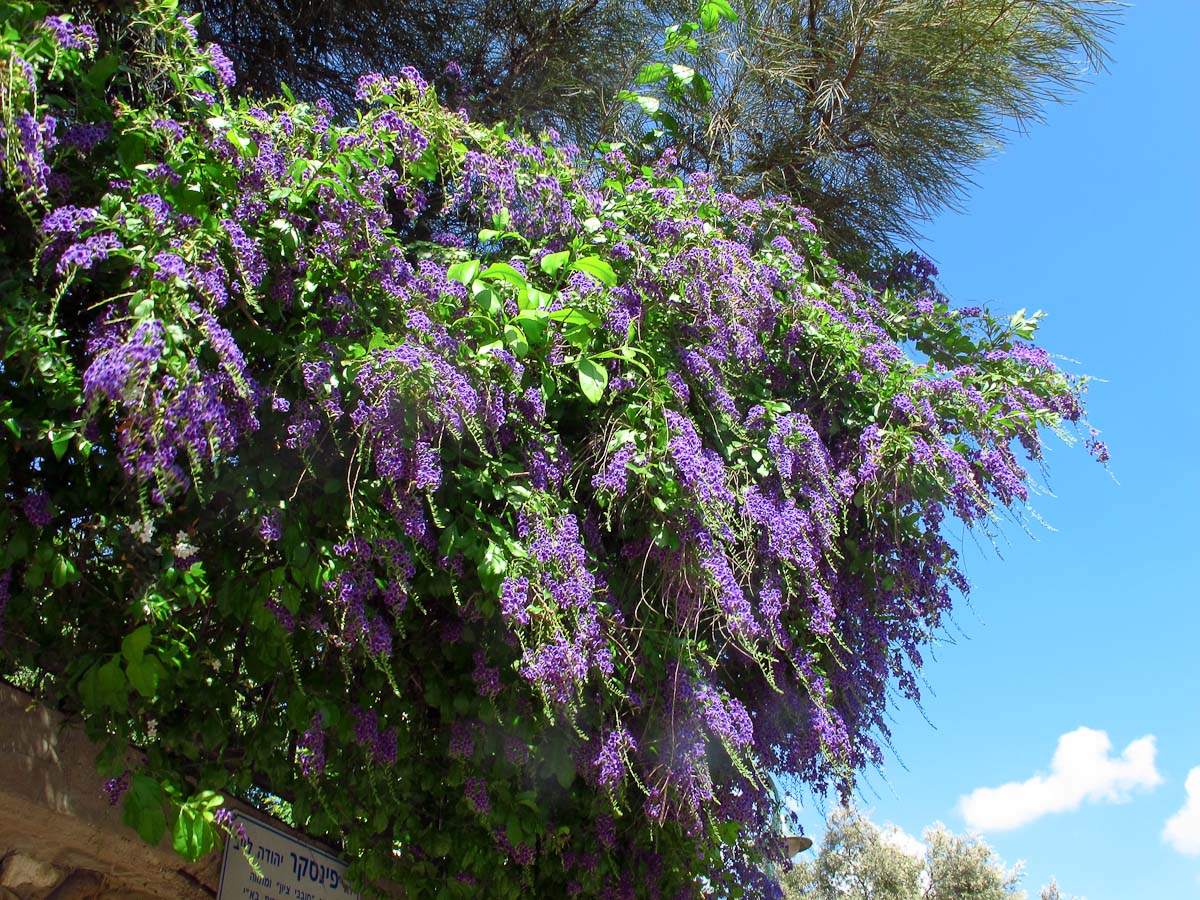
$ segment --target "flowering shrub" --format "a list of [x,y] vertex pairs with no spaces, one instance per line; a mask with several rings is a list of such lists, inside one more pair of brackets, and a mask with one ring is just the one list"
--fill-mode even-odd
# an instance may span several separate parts
[[[782,813],[773,775],[846,790],[857,769],[878,760],[890,691],[916,698],[921,652],[965,584],[943,531],[947,517],[980,527],[1028,497],[1024,457],[1039,458],[1040,429],[1080,420],[1080,387],[1029,341],[1037,320],[951,307],[919,260],[872,286],[829,260],[805,210],[782,200],[743,202],[701,176],[677,177],[669,153],[654,167],[634,168],[617,149],[594,161],[555,141],[478,128],[446,109],[416,72],[362,78],[358,119],[341,125],[324,104],[229,99],[235,75],[219,48],[198,46],[191,25],[164,0],[144,3],[119,34],[106,34],[30,3],[6,3],[0,52],[0,352],[0,546],[4,669],[73,708],[110,749],[100,757],[129,822],[153,842],[170,826],[182,854],[211,849],[224,817],[219,792],[270,800],[304,830],[342,845],[360,882],[398,881],[410,897],[770,895]],[[128,741],[145,749],[143,770],[121,770]]]

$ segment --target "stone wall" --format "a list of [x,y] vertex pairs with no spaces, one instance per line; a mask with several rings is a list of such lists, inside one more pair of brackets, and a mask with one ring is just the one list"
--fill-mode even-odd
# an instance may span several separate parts
[[[0,682],[0,900],[213,900],[218,890],[221,855],[216,852],[193,864],[186,863],[171,849],[169,833],[158,848],[149,846],[121,821],[120,808],[110,806],[94,764],[96,749],[77,726],[67,724],[62,716],[40,705],[27,694]],[[237,804],[232,807],[291,833],[287,826]]]

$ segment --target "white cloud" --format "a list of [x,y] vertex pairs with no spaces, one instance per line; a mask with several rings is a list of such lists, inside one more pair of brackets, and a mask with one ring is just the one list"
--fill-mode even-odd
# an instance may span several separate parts
[[1186,799],[1182,808],[1167,820],[1162,835],[1163,839],[1179,852],[1191,856],[1200,855],[1200,767],[1194,767],[1188,774],[1185,785]]
[[924,860],[928,847],[915,837],[893,824],[888,824],[881,831],[881,838],[882,842],[902,852],[919,860]]
[[[1106,732],[1082,727],[1060,737],[1052,760],[1050,774],[1038,774],[1022,782],[1012,782],[993,788],[979,788],[960,798],[959,809],[972,830],[996,832],[1018,828],[1048,814],[1075,810],[1085,802],[1123,803],[1130,799],[1131,792],[1137,788],[1153,788],[1163,781],[1155,766],[1155,738],[1151,734],[1131,742],[1119,757],[1111,757],[1112,744]],[[1200,819],[1200,807],[1195,814]]]

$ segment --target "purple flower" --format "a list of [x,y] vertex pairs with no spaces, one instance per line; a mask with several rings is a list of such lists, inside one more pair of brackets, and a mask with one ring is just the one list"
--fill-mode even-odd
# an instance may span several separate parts
[[353,730],[355,741],[369,752],[375,763],[383,765],[394,765],[397,757],[397,736],[394,728],[386,729],[380,727],[377,713],[373,710],[365,710],[357,706],[352,706],[354,726]]
[[80,242],[70,245],[63,254],[56,265],[56,272],[60,275],[66,275],[73,267],[79,270],[88,270],[107,259],[112,251],[124,247],[115,235],[107,232],[89,237]]
[[393,647],[392,631],[382,616],[376,615],[371,617],[367,627],[367,648],[372,656],[386,659],[391,656]]
[[1090,433],[1089,438],[1085,441],[1085,445],[1092,456],[1101,464],[1106,464],[1110,459],[1109,451],[1105,443],[1099,440],[1099,432],[1095,429],[1090,429]]
[[245,825],[242,821],[234,822],[234,814],[226,807],[221,807],[214,813],[214,820],[217,825],[227,831],[233,839],[236,847],[246,847],[249,843]]
[[97,34],[93,26],[88,24],[76,25],[62,16],[55,15],[45,18],[42,24],[49,30],[56,43],[63,49],[74,49],[92,51],[96,50],[98,46]]
[[279,512],[271,512],[261,516],[260,522],[259,533],[260,538],[265,542],[272,543],[280,540],[282,535],[281,518]]
[[8,569],[0,574],[0,643],[3,643],[3,628],[4,616],[10,597],[10,590],[12,570]]
[[676,396],[682,403],[687,404],[690,400],[690,388],[681,376],[675,372],[668,372],[665,377],[669,386]]
[[596,489],[610,491],[618,496],[623,496],[627,491],[628,466],[633,460],[636,455],[636,447],[632,444],[625,444],[609,457],[605,470],[593,477],[592,484]]
[[111,126],[107,123],[92,123],[90,124],[78,124],[70,126],[63,136],[64,142],[76,147],[83,153],[88,154],[111,133]]
[[120,776],[106,780],[103,785],[103,791],[107,798],[110,806],[116,806],[120,801],[125,792],[128,790],[130,783],[130,773],[126,770]]
[[459,759],[468,759],[474,754],[474,736],[475,728],[472,722],[457,721],[451,724],[451,732],[449,742],[449,756]]
[[240,270],[251,286],[256,288],[261,286],[267,271],[267,262],[257,244],[247,236],[241,226],[229,218],[221,222],[231,242]]
[[[36,75],[32,66],[28,61],[18,55],[15,54],[10,57],[14,66],[19,70],[24,81],[30,91],[36,91],[37,87]],[[2,147],[0,148],[0,160],[4,159]],[[0,126],[0,136],[3,136],[3,126]]]
[[480,815],[487,815],[490,811],[490,803],[487,791],[486,781],[478,777],[470,777],[465,780],[464,794],[473,809]]
[[220,46],[211,43],[204,49],[222,84],[227,88],[233,87],[236,83],[236,75],[233,64],[224,53]]
[[681,482],[692,491],[698,499],[705,503],[732,503],[734,498],[726,483],[725,467],[719,454],[703,447],[701,439],[690,418],[667,409],[664,414],[672,436],[668,444],[668,450],[679,472]]
[[161,252],[156,254],[153,260],[158,269],[154,277],[159,281],[170,282],[172,278],[178,278],[187,282],[188,268],[185,262],[176,254],[167,252]]
[[266,601],[264,605],[274,616],[279,625],[289,634],[293,634],[295,630],[296,624],[295,618],[291,612],[285,605],[275,598],[271,598]]
[[508,577],[501,584],[501,611],[507,621],[519,625],[528,625],[530,621],[528,609],[529,603],[528,597],[530,584],[528,578],[522,577]]
[[626,756],[636,749],[636,743],[628,731],[622,726],[609,732],[604,738],[593,762],[597,769],[597,780],[601,787],[612,789],[622,780],[626,767]]
[[476,651],[473,658],[475,667],[472,673],[472,679],[480,695],[484,697],[494,697],[498,695],[501,689],[501,684],[498,668],[487,666],[487,658],[483,651]]
[[24,187],[39,193],[46,191],[52,173],[44,155],[58,143],[55,133],[57,122],[53,116],[47,115],[39,122],[28,112],[21,112],[16,118],[20,153],[17,158],[17,169]]
[[42,220],[41,229],[45,235],[68,236],[77,239],[83,227],[99,219],[99,211],[95,208],[68,206],[63,206],[52,211]]
[[26,495],[21,501],[22,510],[30,524],[36,528],[43,529],[49,526],[52,520],[49,503],[49,495],[44,492],[35,492]]
[[182,140],[185,136],[185,132],[181,124],[173,119],[155,119],[151,126],[156,130],[162,131],[169,135],[176,140]]
[[400,78],[407,81],[415,88],[418,93],[424,93],[428,88],[428,83],[414,67],[406,66],[401,68],[399,75]]
[[159,194],[148,193],[140,195],[137,199],[138,204],[144,208],[150,215],[151,224],[162,226],[171,218],[174,212],[171,206]]

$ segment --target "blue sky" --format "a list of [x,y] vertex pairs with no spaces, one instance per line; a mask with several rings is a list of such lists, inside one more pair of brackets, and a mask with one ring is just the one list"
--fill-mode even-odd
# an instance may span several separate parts
[[[1030,896],[1053,874],[1064,891],[1094,900],[1200,897],[1200,774],[1193,780],[1197,815],[1179,819],[1172,834],[1193,856],[1184,855],[1163,839],[1164,824],[1184,806],[1186,775],[1200,764],[1200,589],[1197,584],[1200,501],[1200,298],[1195,271],[1200,259],[1200,75],[1200,1],[1145,0],[1127,9],[1113,41],[1111,68],[982,168],[963,214],[943,214],[928,229],[924,248],[939,264],[944,289],[958,303],[1049,311],[1039,341],[1097,379],[1089,392],[1089,415],[1112,451],[1111,476],[1078,445],[1069,448],[1052,438],[1049,483],[1054,495],[1035,499],[1035,509],[1055,530],[1032,523],[1032,537],[1009,525],[994,549],[963,536],[964,565],[974,585],[970,603],[958,606],[956,626],[925,671],[930,687],[923,716],[910,707],[897,709],[893,738],[899,757],[865,778],[860,802],[878,823],[890,822],[915,835],[937,819],[960,833],[974,825],[1007,861],[1025,860]],[[1043,780],[975,799],[972,822],[964,817],[961,798],[978,790],[1039,778]],[[1105,733],[1112,746],[1105,756],[1102,735],[1079,731],[1063,745],[1061,772],[1051,770],[1059,738],[1083,727]]]

